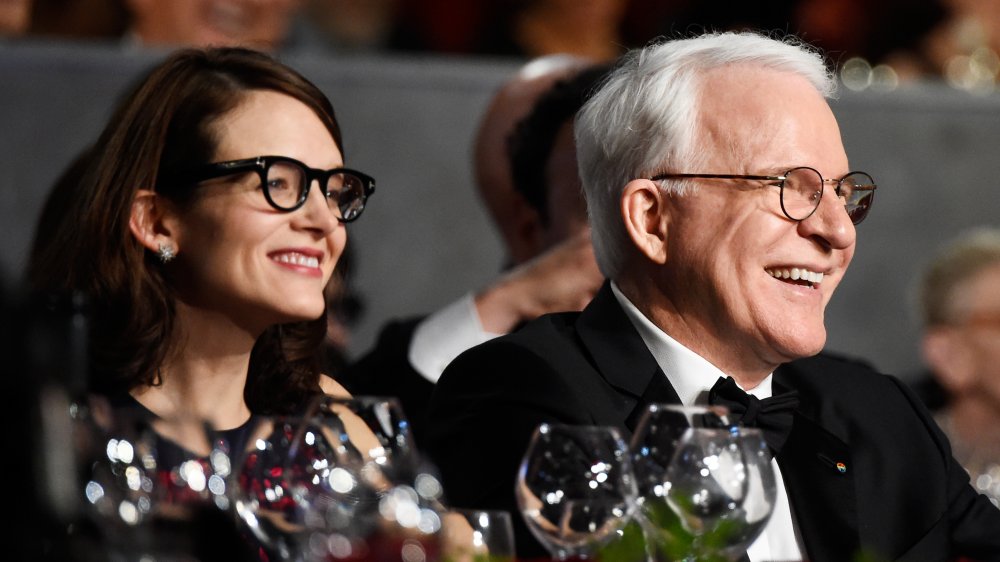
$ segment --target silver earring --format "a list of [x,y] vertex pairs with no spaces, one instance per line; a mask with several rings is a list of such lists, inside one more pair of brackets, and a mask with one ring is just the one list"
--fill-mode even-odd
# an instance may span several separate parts
[[176,256],[176,254],[173,247],[169,245],[165,244],[159,244],[158,252],[158,256],[161,262],[161,263],[165,264],[173,260]]

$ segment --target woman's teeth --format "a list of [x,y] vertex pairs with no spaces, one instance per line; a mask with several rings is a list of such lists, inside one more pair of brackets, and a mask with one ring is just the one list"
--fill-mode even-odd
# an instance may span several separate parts
[[300,266],[315,268],[319,268],[319,258],[307,256],[300,254],[280,254],[273,257],[274,260],[280,262]]

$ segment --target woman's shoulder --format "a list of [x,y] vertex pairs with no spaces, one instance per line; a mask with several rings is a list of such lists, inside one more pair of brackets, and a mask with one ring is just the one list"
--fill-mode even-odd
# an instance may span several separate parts
[[350,393],[338,382],[327,374],[321,374],[319,378],[319,385],[322,391],[326,394],[335,396],[350,397]]

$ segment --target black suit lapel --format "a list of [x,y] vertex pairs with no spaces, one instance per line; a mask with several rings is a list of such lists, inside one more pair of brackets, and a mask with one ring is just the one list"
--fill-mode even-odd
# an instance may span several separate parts
[[[819,410],[814,396],[800,390],[800,405],[788,440],[777,457],[797,526],[807,551],[807,558],[814,562],[838,562],[851,559],[858,553],[860,541],[858,532],[855,489],[850,449],[844,441],[820,425]],[[775,393],[796,387],[793,373],[790,377],[784,365],[775,372]]]
[[633,431],[646,406],[653,403],[680,403],[678,396],[612,293],[609,281],[605,283],[593,300],[581,314],[576,324],[578,336],[600,375],[626,399],[627,408],[612,414],[618,425]]
[[655,375],[649,379],[649,383],[639,399],[636,405],[625,419],[625,426],[630,432],[634,433],[638,423],[650,404],[682,404],[676,392],[669,383],[668,379],[660,369],[657,369]]
[[[788,441],[777,458],[799,530],[810,560],[814,562],[839,562],[852,559],[859,547],[853,475],[849,448],[844,441],[820,425],[818,398],[796,385],[794,369],[785,365],[775,372],[775,394],[790,389],[799,390],[801,403]],[[577,334],[592,363],[607,383],[615,388],[624,400],[618,411],[601,411],[602,404],[595,404],[597,423],[613,423],[633,432],[647,405],[654,403],[680,403],[680,399],[614,296],[607,281],[590,304],[581,314],[576,323]],[[844,465],[843,473],[837,466],[838,461]]]

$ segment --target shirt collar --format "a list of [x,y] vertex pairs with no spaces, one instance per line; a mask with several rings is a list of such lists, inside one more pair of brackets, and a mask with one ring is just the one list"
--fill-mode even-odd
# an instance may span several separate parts
[[[637,331],[679,397],[683,405],[693,405],[703,393],[707,393],[720,377],[729,376],[704,358],[684,346],[654,324],[636,308],[612,280],[611,285],[612,293]],[[773,373],[770,373],[757,387],[747,392],[761,399],[772,396],[772,385]]]

